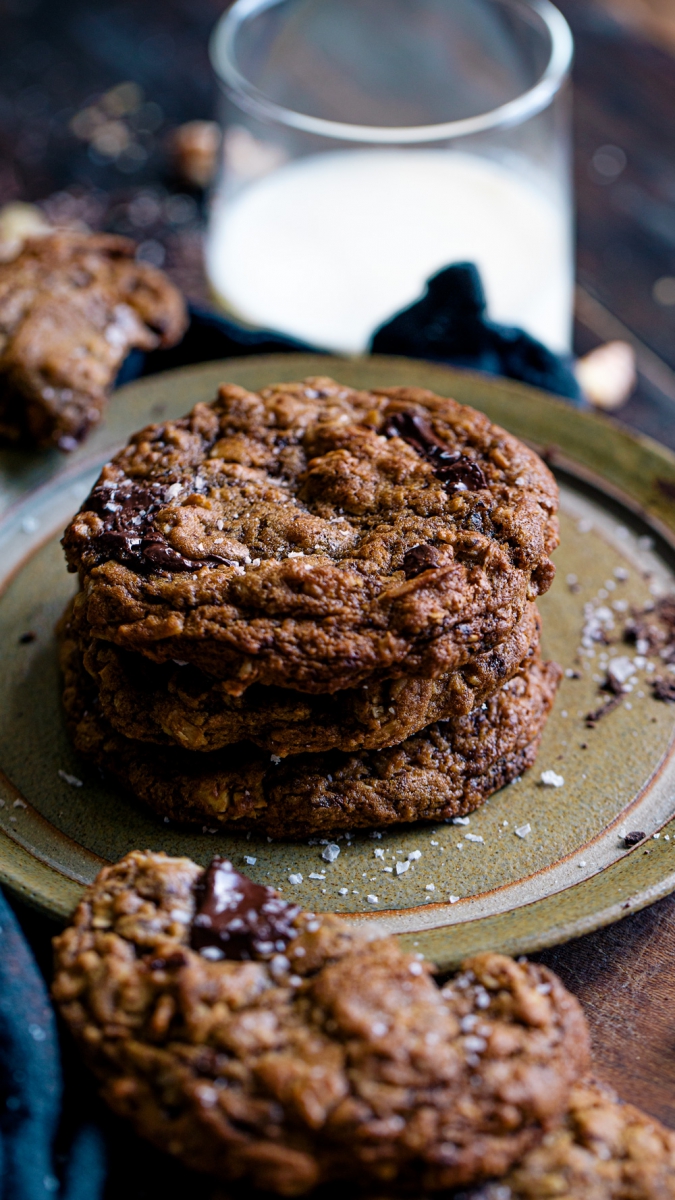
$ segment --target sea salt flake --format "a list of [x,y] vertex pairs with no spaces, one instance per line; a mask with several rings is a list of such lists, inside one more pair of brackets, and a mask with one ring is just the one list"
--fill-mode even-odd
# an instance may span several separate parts
[[453,905],[460,901],[460,897],[452,895],[450,895],[449,898],[449,902],[452,906]]
[[531,826],[529,823],[516,828],[514,832],[518,837],[522,839],[528,836],[531,832]]
[[293,885],[300,885],[303,881],[303,877],[301,873],[292,873],[288,878],[289,883]]
[[344,896],[348,894],[348,888],[341,888],[338,893],[339,895]]
[[402,862],[398,861],[395,868],[397,876],[399,876],[408,871],[410,867],[410,861]]
[[380,859],[384,859],[384,850],[381,848],[375,848],[374,851],[374,857]]
[[610,660],[608,668],[608,673],[612,680],[620,685],[625,684],[632,676],[636,674],[636,668],[633,661],[627,656],[621,656]]
[[540,781],[542,785],[555,788],[559,788],[564,786],[564,777],[563,777],[552,770],[545,770],[540,777]]
[[65,782],[74,787],[78,788],[83,786],[83,781],[77,777],[60,769],[58,771],[58,776]]
[[308,877],[309,879],[322,881],[325,880],[325,874],[321,874],[313,872],[311,872]]
[[368,894],[367,899],[368,903],[373,904],[378,904],[379,902],[378,897],[373,894]]
[[470,823],[470,817],[455,817],[452,821],[453,825],[468,826]]
[[408,859],[410,862],[414,861],[418,861],[422,856],[421,851],[416,850],[408,853]]
[[467,833],[465,836],[466,840],[475,843],[484,843],[484,840],[482,836],[471,833]]
[[435,891],[435,885],[432,883],[426,885],[425,890],[431,892]]
[[251,866],[255,865],[257,861],[257,858],[252,856],[244,856],[245,863]]
[[336,844],[330,843],[323,849],[321,856],[324,861],[331,863],[335,861],[339,857],[340,851],[340,847]]

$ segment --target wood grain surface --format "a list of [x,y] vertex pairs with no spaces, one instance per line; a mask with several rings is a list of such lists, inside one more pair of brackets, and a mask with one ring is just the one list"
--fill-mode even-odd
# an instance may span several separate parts
[[594,1062],[598,1074],[612,1084],[620,1095],[675,1128],[675,916],[674,895],[608,928],[545,952],[538,957],[559,974],[566,985],[582,1002],[591,1028]]

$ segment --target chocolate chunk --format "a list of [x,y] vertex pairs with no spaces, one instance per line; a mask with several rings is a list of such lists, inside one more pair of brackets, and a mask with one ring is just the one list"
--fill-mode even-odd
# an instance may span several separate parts
[[399,437],[410,445],[423,457],[434,466],[436,475],[451,494],[458,491],[475,491],[487,488],[488,484],[483,471],[478,463],[450,447],[438,437],[427,419],[413,412],[401,411],[392,414],[388,417],[383,430],[385,437]]
[[413,548],[406,553],[403,562],[403,568],[406,579],[411,579],[430,569],[438,569],[439,565],[438,551],[430,545],[420,545]]
[[154,516],[173,498],[170,494],[176,483],[170,479],[165,486],[157,483],[139,484],[126,478],[117,484],[111,482],[95,487],[83,506],[83,510],[94,511],[103,522],[105,528],[92,539],[93,548],[102,552],[105,558],[112,557],[139,572],[148,572],[159,569],[181,572],[196,571],[208,565],[234,565],[219,555],[206,555],[199,559],[190,559],[171,547],[162,533],[154,528]]
[[191,928],[191,945],[193,949],[216,948],[222,952],[222,957],[233,960],[245,960],[269,957],[284,950],[294,935],[293,923],[301,908],[280,898],[273,888],[256,884],[247,877],[237,872],[229,861],[220,857],[215,857],[197,885],[196,894],[198,909]]
[[646,835],[643,831],[631,831],[624,836],[624,844],[626,848],[629,848],[635,846],[645,839]]
[[670,680],[663,678],[659,678],[653,682],[652,686],[654,698],[661,701],[669,703],[675,702],[675,679]]

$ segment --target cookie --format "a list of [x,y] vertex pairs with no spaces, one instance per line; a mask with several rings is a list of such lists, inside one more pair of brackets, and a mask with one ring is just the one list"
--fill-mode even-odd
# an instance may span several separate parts
[[99,421],[120,366],[131,349],[153,350],[178,343],[187,326],[187,312],[181,295],[160,270],[134,259],[136,245],[125,237],[61,232],[28,240],[16,258],[0,267],[0,437],[44,446],[55,444],[68,451]]
[[590,1080],[574,1086],[565,1122],[544,1138],[507,1177],[489,1185],[463,1200],[549,1200],[553,1197],[577,1200],[675,1200],[675,1133],[632,1106],[618,1102],[612,1091]]
[[189,860],[133,851],[117,865],[105,868],[85,895],[69,928],[55,940],[54,997],[66,1022],[101,1081],[104,1099],[144,1137],[192,1167],[225,1180],[241,1179],[284,1196],[301,1195],[325,1180],[368,1181],[440,1190],[507,1172],[566,1110],[571,1086],[587,1067],[588,1035],[579,1005],[547,968],[488,953],[468,961],[461,974],[439,988],[429,965],[401,951],[395,939],[371,939],[335,916],[304,914],[217,859],[205,873]]
[[561,674],[557,665],[532,658],[523,670],[479,708],[457,721],[436,723],[391,749],[347,754],[339,751],[279,758],[243,742],[209,754],[152,745],[126,738],[115,731],[100,713],[92,679],[85,670],[77,643],[65,634],[60,652],[65,679],[64,706],[75,749],[103,768],[161,816],[185,823],[259,831],[274,837],[292,837],[425,820],[438,821],[473,811],[490,795],[533,764]]
[[275,385],[255,394],[233,385],[223,386],[212,405],[198,405],[184,420],[147,427],[108,465],[63,538],[69,566],[80,573],[87,605],[86,618],[95,636],[160,662],[183,661],[224,682],[235,697],[257,682],[316,694],[361,686],[375,676],[440,678],[504,640],[522,616],[527,603],[549,588],[554,572],[549,556],[558,543],[556,483],[537,455],[476,411],[414,387],[357,392],[327,379],[310,379],[302,383]]
[[79,596],[71,627],[81,649],[85,667],[94,683],[102,715],[118,733],[136,740],[179,746],[189,751],[210,752],[243,740],[280,756],[340,749],[344,751],[379,749],[398,744],[421,729],[440,720],[454,720],[469,713],[518,672],[524,662],[538,653],[541,622],[534,604],[528,604],[521,620],[500,645],[475,657],[469,664],[437,680],[413,678],[374,680],[371,684],[333,694],[314,695],[256,684],[239,697],[230,695],[221,682],[188,665],[156,664],[141,655],[124,651],[111,643],[92,638],[84,617],[85,604]]

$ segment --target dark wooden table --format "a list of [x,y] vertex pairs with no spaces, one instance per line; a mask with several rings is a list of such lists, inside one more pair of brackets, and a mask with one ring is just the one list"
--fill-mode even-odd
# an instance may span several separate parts
[[[167,262],[191,291],[199,292],[199,276],[179,237],[158,220],[135,228],[130,204],[140,193],[163,198],[177,185],[171,178],[164,148],[166,129],[190,118],[213,115],[214,93],[205,50],[208,31],[224,4],[218,0],[59,0],[0,0],[3,37],[0,47],[0,203],[15,198],[40,199],[66,189],[107,227],[141,235],[166,247]],[[640,386],[620,419],[675,448],[675,281],[675,245],[675,57],[651,41],[639,39],[590,0],[559,0],[577,40],[575,136],[576,179],[579,207],[577,348],[580,353],[616,336],[630,339],[638,351]],[[675,1128],[675,896],[612,927],[541,955],[583,1001],[591,1027],[597,1069],[624,1095]],[[156,124],[141,136],[146,157],[130,171],[96,157],[72,132],[71,121],[98,94],[129,78],[141,83]],[[132,1153],[128,1135],[103,1115],[113,1143],[109,1196],[133,1200],[152,1195],[207,1194],[208,1188],[189,1183],[181,1170],[150,1150],[134,1150],[135,1172],[125,1169]],[[85,1078],[70,1068],[71,1110],[92,1110],[95,1103]],[[46,965],[45,928],[24,912],[28,930]],[[618,170],[611,176],[598,169],[598,149],[613,146]],[[189,242],[199,225],[197,210],[181,236]]]

